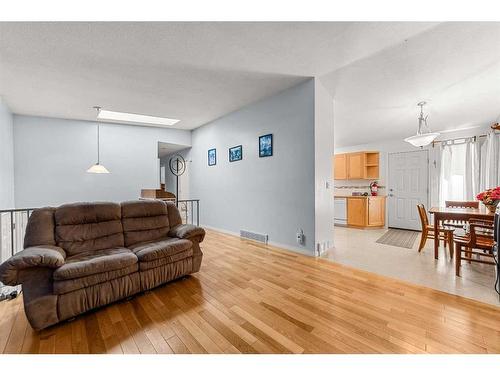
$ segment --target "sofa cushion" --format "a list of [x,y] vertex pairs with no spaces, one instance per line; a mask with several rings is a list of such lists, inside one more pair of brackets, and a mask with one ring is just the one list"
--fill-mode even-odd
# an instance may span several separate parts
[[121,203],[122,215],[122,221],[124,233],[125,246],[128,247],[135,244],[157,240],[166,237],[170,228],[169,224],[167,206],[164,202],[156,200],[141,200],[137,201],[130,201]]
[[60,321],[68,319],[82,313],[122,299],[135,294],[141,291],[141,285],[138,271],[130,274],[85,288],[79,289],[69,293],[59,295],[57,299],[57,314]]
[[54,280],[66,280],[84,277],[100,273],[122,269],[131,265],[136,264],[138,260],[136,256],[131,250],[124,248],[112,248],[84,253],[82,253],[66,258],[65,264],[55,270],[53,276]]
[[133,245],[129,247],[136,255],[140,262],[148,262],[164,258],[173,262],[192,255],[192,242],[184,239],[170,238],[166,238],[162,240]]
[[108,281],[116,279],[133,273],[138,271],[138,262],[127,267],[116,270],[104,272],[78,278],[65,280],[54,280],[53,287],[53,293],[58,295],[68,293],[80,289],[99,284]]
[[102,202],[94,203],[78,203],[63,205],[56,209],[55,213],[56,237],[57,245],[63,248],[69,256],[87,252],[124,246],[123,228],[121,221],[121,208],[119,204]]

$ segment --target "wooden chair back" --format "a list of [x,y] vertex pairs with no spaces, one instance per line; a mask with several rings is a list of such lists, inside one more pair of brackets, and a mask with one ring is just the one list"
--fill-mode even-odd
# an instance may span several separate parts
[[476,262],[485,264],[496,265],[493,254],[494,236],[493,231],[494,225],[493,221],[485,220],[479,220],[475,219],[470,221],[470,232],[464,236],[454,237],[456,248],[456,276],[460,276],[462,259],[470,262]]
[[477,201],[445,201],[445,205],[446,207],[457,208],[479,208],[479,202]]
[[422,229],[424,229],[428,224],[429,226],[429,222],[428,218],[427,213],[423,204],[418,204],[417,207],[419,215],[421,221]]

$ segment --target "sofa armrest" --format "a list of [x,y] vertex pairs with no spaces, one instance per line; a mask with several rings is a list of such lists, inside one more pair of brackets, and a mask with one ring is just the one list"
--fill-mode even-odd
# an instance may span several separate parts
[[19,271],[29,268],[38,267],[55,268],[59,268],[65,263],[66,253],[62,248],[54,246],[35,246],[33,247],[29,247],[18,253],[13,256],[0,265],[0,281],[6,285],[17,285],[21,283],[19,276]]
[[205,236],[205,230],[202,228],[194,225],[188,224],[180,224],[170,229],[169,233],[169,237],[174,237],[184,239],[195,240],[198,242],[202,242]]

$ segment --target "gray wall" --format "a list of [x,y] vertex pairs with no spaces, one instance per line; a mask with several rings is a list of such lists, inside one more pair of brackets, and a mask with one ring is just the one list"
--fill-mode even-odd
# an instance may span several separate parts
[[5,209],[14,208],[15,204],[14,195],[14,162],[13,139],[13,116],[8,107],[4,104],[0,97],[0,209]]
[[314,78],[315,88],[314,98],[315,102],[315,124],[314,128],[315,144],[314,154],[315,161],[315,239],[317,252],[321,253],[332,247],[334,243],[334,212],[333,189],[333,178],[332,174],[333,168],[332,158],[334,153],[334,106],[333,99],[328,92],[319,79]]
[[14,150],[16,195],[15,199],[16,207],[36,207],[46,205],[57,205],[68,202],[81,201],[120,201],[138,198],[141,188],[155,188],[159,186],[159,176],[158,141],[180,144],[189,146],[191,141],[190,131],[112,124],[101,124],[101,162],[112,174],[90,174],[85,171],[96,162],[96,123],[92,122],[14,115]]
[[[201,224],[228,232],[239,233],[240,229],[269,234],[269,242],[312,255],[314,248],[314,101],[314,80],[309,80],[301,84],[268,98],[240,109],[193,131],[192,136],[192,148],[189,155],[190,162],[190,196],[201,200]],[[274,137],[274,153],[272,157],[258,158],[258,136],[271,133]],[[243,145],[243,161],[229,163],[228,158],[228,147]],[[207,151],[211,148],[217,148],[217,166],[207,166]],[[301,228],[306,236],[305,246],[298,245],[296,241],[296,231]]]

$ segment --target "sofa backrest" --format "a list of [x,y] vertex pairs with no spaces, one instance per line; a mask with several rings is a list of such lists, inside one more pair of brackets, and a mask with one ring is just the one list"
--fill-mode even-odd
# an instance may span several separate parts
[[122,217],[122,221],[124,233],[125,246],[130,246],[139,243],[157,240],[166,237],[170,229],[167,205],[165,202],[156,200],[137,200],[135,201],[129,201],[121,203]]
[[68,256],[74,255],[80,253],[124,246],[124,238],[121,217],[121,204],[104,202],[95,202],[93,203],[80,203],[66,204],[56,208],[54,216],[55,220],[55,238],[57,246],[62,247],[66,252]]
[[173,228],[178,225],[182,224],[182,219],[180,215],[180,213],[175,203],[171,202],[166,202],[168,214],[169,224],[170,228]]
[[47,245],[54,246],[56,245],[55,234],[55,223],[54,214],[56,209],[53,207],[45,207],[43,208],[35,209],[30,216],[26,228],[24,240],[24,248],[35,246]]

